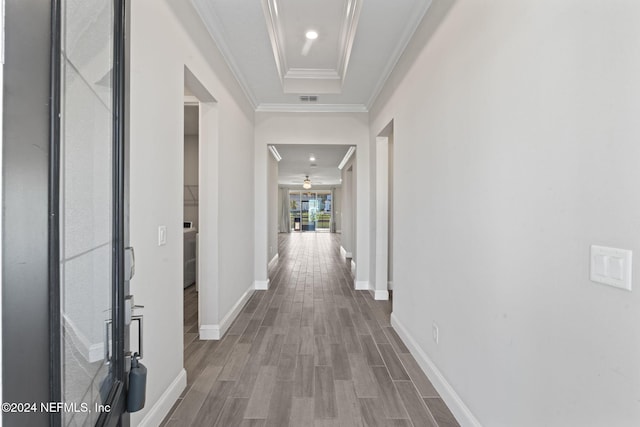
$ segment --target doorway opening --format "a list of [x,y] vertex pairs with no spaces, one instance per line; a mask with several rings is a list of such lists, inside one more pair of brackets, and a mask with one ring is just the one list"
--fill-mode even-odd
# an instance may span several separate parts
[[[271,250],[278,248],[278,233],[332,233],[337,240],[342,238],[339,234],[343,232],[343,215],[342,208],[344,196],[343,189],[346,169],[353,166],[355,146],[332,144],[277,144],[267,146],[270,153],[268,160],[267,204],[270,213],[268,217],[268,255],[272,261],[268,263],[267,270],[274,265],[274,260],[278,259],[278,254]],[[351,209],[346,214],[351,215]]]
[[[193,310],[184,313],[184,317],[192,318],[194,324],[191,328],[200,340],[219,339],[219,333],[206,325],[217,324],[218,286],[218,206],[219,202],[218,177],[219,146],[218,141],[218,110],[217,101],[195,75],[185,65],[184,70],[184,104],[190,104],[186,107],[197,107],[197,115],[195,110],[184,120],[190,120],[189,126],[197,128],[197,137],[185,145],[185,149],[189,151],[189,159],[184,159],[185,174],[183,180],[185,206],[184,229],[185,239],[183,253],[185,264],[185,276],[181,285],[182,289],[189,282],[195,282],[192,305]],[[207,259],[206,263],[198,262],[198,259]],[[193,113],[197,118],[197,126],[194,122]],[[196,131],[191,130],[192,137]]]
[[315,231],[320,232],[329,232],[336,229],[333,225],[333,203],[334,197],[333,190],[305,191],[289,190],[289,208],[291,232]]
[[393,120],[381,132],[376,139],[376,236],[375,299],[380,300],[392,299],[393,289],[393,169],[394,139]]
[[197,250],[199,223],[199,109],[198,102],[185,102],[184,109],[184,175],[183,198],[183,283],[185,303],[184,307],[185,344],[188,336],[193,339],[197,336],[198,320],[197,288],[198,284],[197,275]]

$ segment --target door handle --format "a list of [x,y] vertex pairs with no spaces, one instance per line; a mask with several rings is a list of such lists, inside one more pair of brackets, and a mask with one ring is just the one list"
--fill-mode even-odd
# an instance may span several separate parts
[[132,318],[136,317],[133,314],[135,310],[144,308],[144,306],[142,305],[135,305],[134,303],[134,299],[133,295],[127,295],[125,298],[125,323],[126,325],[130,325],[132,321]]
[[135,252],[133,247],[126,247],[124,255],[125,261],[124,259],[125,265],[125,281],[130,281],[135,274]]
[[137,322],[138,328],[138,335],[137,333],[138,341],[138,350],[134,353],[137,353],[137,358],[142,360],[143,356],[143,315],[135,315],[133,316],[132,317],[132,322]]
[[129,295],[125,297],[125,324],[129,326],[133,323],[137,321],[138,331],[138,357],[141,358],[143,357],[143,314],[134,314],[136,310],[144,309],[144,305],[135,305],[133,295]]
[[105,365],[109,365],[111,362],[111,351],[110,338],[111,332],[110,334],[112,323],[112,321],[113,320],[109,319],[105,321],[105,330],[104,353],[104,359]]

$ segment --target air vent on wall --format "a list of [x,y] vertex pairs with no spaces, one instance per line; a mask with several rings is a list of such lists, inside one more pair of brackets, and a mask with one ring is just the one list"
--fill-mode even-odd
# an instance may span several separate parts
[[300,101],[305,102],[317,102],[318,100],[318,96],[314,95],[303,95],[299,97]]

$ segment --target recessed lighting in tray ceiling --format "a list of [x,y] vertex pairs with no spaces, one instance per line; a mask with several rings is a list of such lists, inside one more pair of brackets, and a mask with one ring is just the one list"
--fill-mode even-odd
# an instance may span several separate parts
[[309,52],[314,41],[318,38],[318,34],[316,31],[312,30],[308,30],[305,35],[306,39],[305,43],[304,44],[301,53],[302,56],[307,56]]

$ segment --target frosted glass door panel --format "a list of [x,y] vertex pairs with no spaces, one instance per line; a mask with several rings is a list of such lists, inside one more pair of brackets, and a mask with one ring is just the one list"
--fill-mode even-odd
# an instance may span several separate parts
[[[109,367],[105,360],[105,353],[110,352],[111,338],[112,252],[113,248],[112,233],[113,204],[112,195],[112,94],[111,75],[113,56],[113,2],[109,0],[64,0],[62,4],[62,30],[61,187],[61,260],[62,395],[65,403],[93,406],[104,402],[111,387]],[[94,425],[99,414],[94,411],[86,412],[63,412],[63,425]]]

